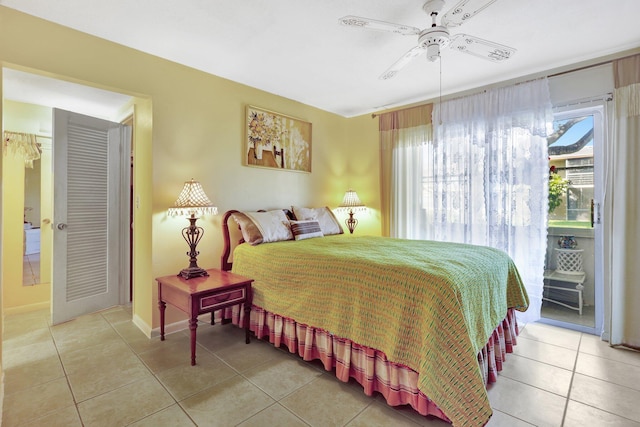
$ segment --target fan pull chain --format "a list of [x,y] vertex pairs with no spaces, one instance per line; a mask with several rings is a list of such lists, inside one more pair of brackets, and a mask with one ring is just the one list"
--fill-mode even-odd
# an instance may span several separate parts
[[440,72],[439,79],[439,109],[438,107],[439,115],[438,120],[440,125],[442,125],[441,114],[442,116],[442,63],[442,57],[440,53],[439,54],[440,58],[439,63],[439,74]]

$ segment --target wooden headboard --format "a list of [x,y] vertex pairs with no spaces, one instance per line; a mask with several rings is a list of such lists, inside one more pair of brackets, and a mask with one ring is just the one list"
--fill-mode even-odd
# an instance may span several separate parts
[[[232,252],[232,248],[230,232],[228,224],[228,221],[232,214],[241,211],[235,210],[228,210],[224,215],[222,221],[222,227],[224,242],[223,251],[221,257],[221,269],[224,271],[231,271],[233,263],[229,260]],[[295,217],[293,213],[290,209],[282,209],[290,220],[295,220]],[[244,239],[240,238],[236,245],[234,247],[240,244],[244,243]],[[265,212],[265,210],[258,210],[258,212]]]
[[[240,212],[236,210],[230,210],[224,213],[222,223],[222,227],[224,242],[223,251],[221,257],[221,269],[224,271],[230,271],[232,267],[232,262],[228,261],[231,254],[231,241],[229,229],[228,224],[228,220],[233,213]],[[244,239],[239,239],[238,244],[244,243]]]

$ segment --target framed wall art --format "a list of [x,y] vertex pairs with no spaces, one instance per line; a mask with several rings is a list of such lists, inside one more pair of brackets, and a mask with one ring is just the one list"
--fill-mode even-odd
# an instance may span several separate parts
[[243,151],[246,165],[251,166],[290,170],[311,173],[312,136],[312,124],[303,120],[271,111],[252,106],[246,106],[245,134]]

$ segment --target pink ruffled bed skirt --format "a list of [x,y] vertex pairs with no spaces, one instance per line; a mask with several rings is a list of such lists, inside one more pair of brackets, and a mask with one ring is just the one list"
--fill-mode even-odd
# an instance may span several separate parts
[[[346,383],[351,376],[363,386],[366,395],[371,396],[376,391],[383,395],[390,406],[409,405],[422,415],[432,415],[447,421],[451,420],[424,394],[417,389],[418,373],[408,367],[388,361],[386,355],[382,352],[333,335],[327,331],[298,323],[294,320],[268,312],[253,305],[250,318],[250,328],[258,338],[268,337],[270,343],[277,347],[284,344],[291,353],[296,353],[306,361],[319,359],[327,371],[335,370],[336,377]],[[486,344],[478,354],[478,361],[486,385],[497,381],[497,374],[501,369],[507,353],[511,353],[519,331],[514,310],[509,309],[505,318],[496,328]],[[222,317],[230,318],[235,325],[243,325],[244,311],[237,306],[226,310]]]

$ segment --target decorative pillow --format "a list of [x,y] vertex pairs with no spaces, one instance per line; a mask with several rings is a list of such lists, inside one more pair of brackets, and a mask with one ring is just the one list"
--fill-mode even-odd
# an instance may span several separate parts
[[231,215],[238,224],[239,224],[244,240],[251,245],[257,245],[261,243],[266,243],[293,239],[293,237],[287,216],[282,210],[275,210],[264,212],[238,212]]
[[321,230],[319,223],[315,220],[306,220],[302,221],[290,221],[291,229],[294,236],[295,240],[302,240],[317,237],[323,237],[324,235]]
[[333,213],[328,207],[312,208],[305,208],[292,206],[292,209],[297,220],[317,220],[324,235],[344,234],[342,227]]

